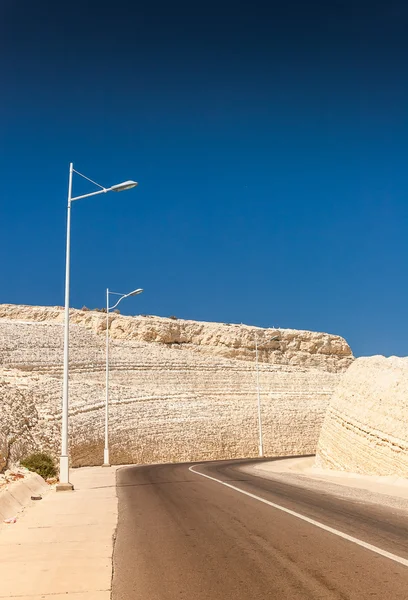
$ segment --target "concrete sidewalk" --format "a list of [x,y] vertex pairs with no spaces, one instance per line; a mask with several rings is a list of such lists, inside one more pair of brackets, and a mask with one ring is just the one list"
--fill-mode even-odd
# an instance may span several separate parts
[[56,492],[53,488],[40,501],[18,516],[17,524],[0,525],[0,598],[18,598],[22,600],[58,600],[59,596],[73,600],[109,600],[111,593],[113,538],[117,521],[116,468],[93,467],[71,470],[71,480],[75,487],[75,492]]

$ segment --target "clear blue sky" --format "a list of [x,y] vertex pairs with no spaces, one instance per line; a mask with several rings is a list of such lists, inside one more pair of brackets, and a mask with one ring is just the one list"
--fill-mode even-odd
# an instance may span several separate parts
[[[121,312],[327,331],[346,337],[356,355],[408,355],[408,4],[404,1],[239,2],[89,2],[21,1],[3,0],[0,10],[0,56],[2,77],[1,128],[0,303],[63,305],[68,164],[106,186],[131,178],[141,182],[136,190],[84,200],[73,205],[71,306],[102,307],[106,287],[122,292],[141,286],[146,293],[122,303]],[[74,195],[93,190],[78,177],[74,182]]]

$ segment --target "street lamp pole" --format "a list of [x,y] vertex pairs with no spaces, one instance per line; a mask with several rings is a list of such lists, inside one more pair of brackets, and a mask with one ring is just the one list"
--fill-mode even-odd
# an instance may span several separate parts
[[[71,205],[73,201],[112,191],[118,192],[133,188],[138,185],[135,181],[127,181],[113,186],[109,188],[105,188],[77,171],[73,167],[73,163],[70,163],[69,172],[67,217],[66,252],[65,294],[64,327],[63,389],[62,406],[61,447],[59,484],[56,486],[57,491],[73,490],[73,486],[69,481],[68,431],[69,386],[69,310],[70,288],[70,258],[71,214]],[[72,198],[72,181],[74,172],[83,178],[89,181],[101,189],[97,191]]]
[[[255,341],[256,363],[256,374],[257,396],[257,401],[258,421],[259,443],[259,457],[264,457],[263,432],[262,425],[261,404],[260,393],[259,370],[258,345],[257,333],[255,330]],[[280,337],[274,336],[268,341],[278,341]]]
[[264,457],[263,444],[263,434],[262,427],[261,408],[260,395],[259,372],[258,347],[257,334],[255,331],[255,339],[256,361],[256,372],[257,394],[257,398],[258,420],[259,444],[259,457]]
[[71,219],[72,186],[73,172],[73,163],[70,163],[69,172],[68,195],[67,218],[66,253],[65,295],[65,317],[64,336],[63,381],[62,416],[60,471],[60,483],[57,487],[58,490],[67,489],[73,489],[73,485],[69,483],[68,437],[68,391],[69,351],[69,309],[70,287],[70,241]]
[[108,419],[109,385],[109,288],[107,288],[106,293],[106,366],[105,373],[106,377],[105,390],[105,433],[104,456],[104,460],[103,465],[110,466],[109,454],[108,435],[108,427],[109,423]]
[[[139,288],[127,294],[122,294],[110,291],[107,287],[106,294],[106,373],[105,406],[105,432],[104,455],[104,462],[102,466],[106,467],[110,467],[109,448],[109,311],[114,310],[123,299],[129,297],[137,295],[143,292],[143,289]],[[109,307],[109,295],[112,294],[120,296],[117,302],[111,307]]]

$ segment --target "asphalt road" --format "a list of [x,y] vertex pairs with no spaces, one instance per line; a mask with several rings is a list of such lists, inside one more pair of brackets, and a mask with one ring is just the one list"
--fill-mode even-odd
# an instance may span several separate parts
[[408,521],[406,512],[351,500],[325,492],[307,489],[299,485],[259,477],[240,470],[240,466],[252,461],[230,461],[198,464],[190,470],[191,465],[159,465],[124,468],[118,471],[119,520],[114,556],[113,600],[252,600],[261,599],[292,600],[308,599],[353,600],[408,600]]

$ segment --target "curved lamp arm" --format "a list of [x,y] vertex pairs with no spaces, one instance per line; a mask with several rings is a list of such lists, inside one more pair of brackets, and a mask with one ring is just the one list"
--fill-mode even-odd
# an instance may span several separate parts
[[[107,306],[107,312],[114,310],[123,299],[128,297],[137,295],[143,292],[143,289],[139,288],[129,293],[121,295],[121,296],[116,303],[112,306],[111,307]],[[117,293],[109,291],[108,294],[114,294],[116,295]]]

